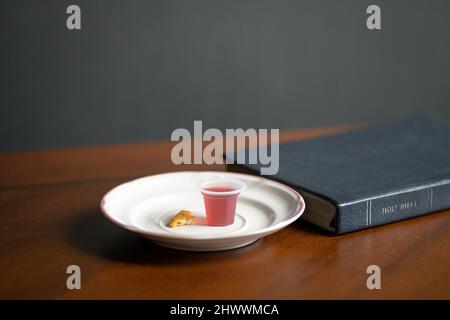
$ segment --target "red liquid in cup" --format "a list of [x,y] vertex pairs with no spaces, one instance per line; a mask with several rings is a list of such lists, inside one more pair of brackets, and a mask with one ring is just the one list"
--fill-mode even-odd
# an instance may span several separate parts
[[[237,199],[239,193],[228,195],[215,195],[203,193],[206,215],[207,224],[211,226],[224,226],[232,224],[234,222]],[[228,187],[215,186],[213,187],[208,187],[204,189],[205,191],[216,192],[226,192],[235,191],[235,189]]]

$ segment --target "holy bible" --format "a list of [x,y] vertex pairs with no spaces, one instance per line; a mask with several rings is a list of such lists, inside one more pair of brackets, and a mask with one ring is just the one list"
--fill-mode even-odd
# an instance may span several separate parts
[[[302,218],[327,230],[337,234],[349,232],[394,222],[450,208],[450,122],[428,117],[415,117],[398,121],[370,126],[338,135],[279,144],[279,172],[275,175],[266,177],[280,181],[297,189],[305,198],[306,210]],[[259,173],[260,163],[250,164],[249,163],[238,165]],[[238,158],[236,153],[233,158]]]

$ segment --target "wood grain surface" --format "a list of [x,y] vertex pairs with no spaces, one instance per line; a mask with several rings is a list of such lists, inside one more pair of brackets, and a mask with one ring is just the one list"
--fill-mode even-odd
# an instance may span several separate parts
[[[163,248],[118,227],[104,218],[99,209],[100,198],[109,190],[118,184],[140,176],[178,170],[226,170],[226,166],[174,166],[169,159],[173,144],[169,142],[151,142],[114,146],[88,147],[54,150],[19,152],[0,155],[0,298],[7,299],[222,299],[450,299],[450,210],[393,224],[340,236],[332,236],[303,221],[299,221],[278,232],[241,249],[212,253],[192,253]],[[316,137],[349,130],[354,127],[335,127],[306,130],[294,130],[282,134],[283,141]],[[82,290],[68,290],[66,286],[66,267],[72,264],[80,265],[82,272]],[[382,290],[368,290],[366,286],[366,267],[372,264],[380,265],[382,272]]]

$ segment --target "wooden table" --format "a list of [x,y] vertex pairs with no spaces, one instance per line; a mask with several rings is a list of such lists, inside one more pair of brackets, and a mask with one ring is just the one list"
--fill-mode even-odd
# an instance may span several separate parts
[[[423,299],[450,298],[450,211],[444,212],[341,236],[331,236],[303,221],[298,221],[292,225],[247,247],[231,251],[211,253],[190,253],[163,248],[117,227],[103,217],[99,209],[100,198],[112,187],[135,177],[176,170],[225,170],[225,166],[174,166],[169,159],[173,144],[169,142],[153,142],[113,146],[89,147],[42,151],[20,152],[0,155],[0,298],[63,299],[119,298],[124,299],[248,299],[361,298],[366,299],[419,298]],[[332,134],[349,129],[349,127],[291,131],[281,135],[284,141]],[[380,265],[382,272],[382,290],[368,290],[366,286],[366,267],[372,264]],[[66,289],[66,267],[72,264],[81,266],[82,290],[71,290]]]

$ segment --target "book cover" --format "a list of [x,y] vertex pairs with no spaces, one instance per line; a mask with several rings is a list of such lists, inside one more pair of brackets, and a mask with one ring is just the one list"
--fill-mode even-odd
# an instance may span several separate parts
[[[373,125],[362,129],[332,136],[280,144],[280,166],[278,174],[269,177],[285,183],[298,189],[305,197],[307,208],[304,219],[337,234],[354,231],[406,219],[450,208],[450,122],[428,117],[415,117],[384,124]],[[259,173],[260,164],[246,164],[242,166]]]

